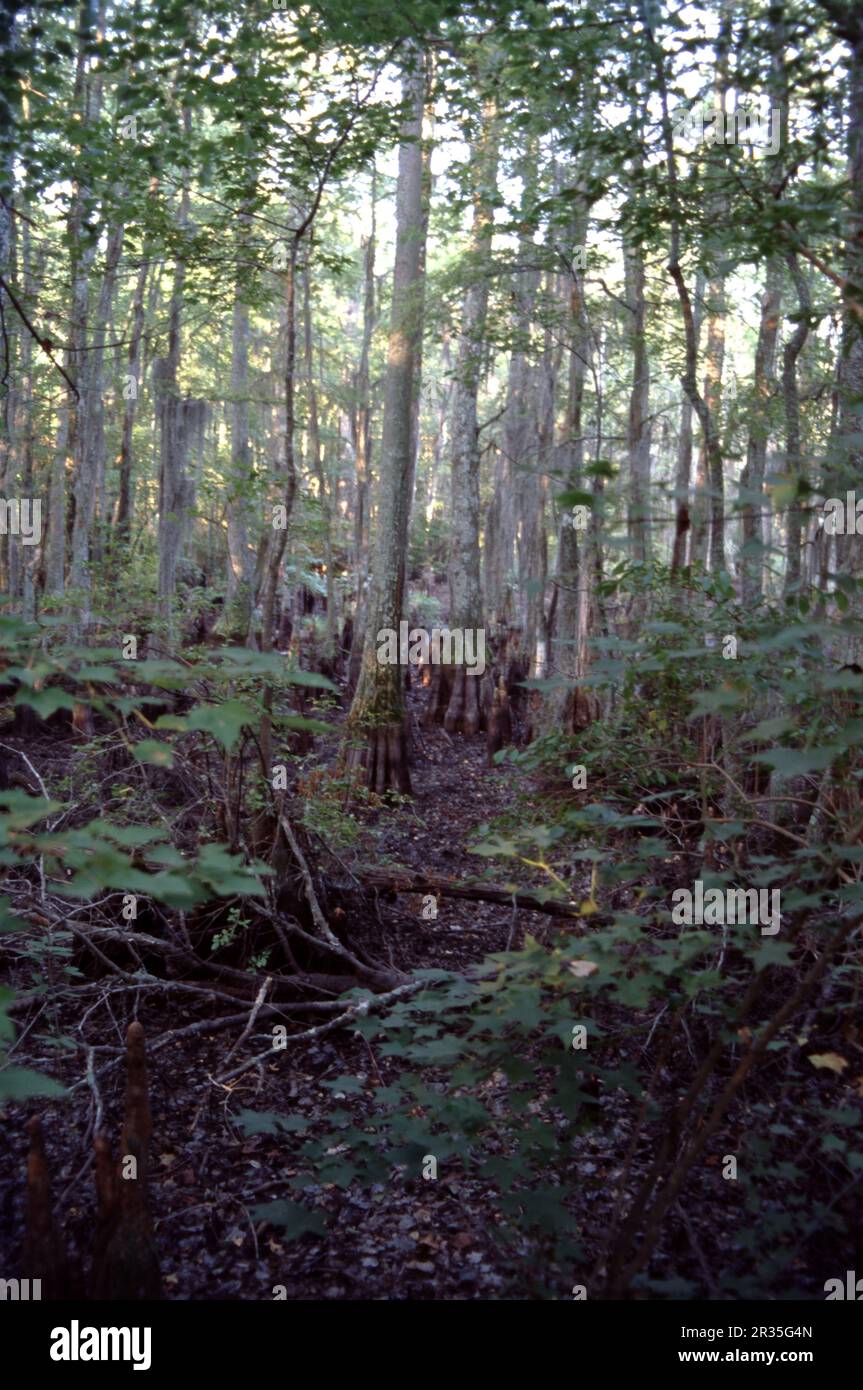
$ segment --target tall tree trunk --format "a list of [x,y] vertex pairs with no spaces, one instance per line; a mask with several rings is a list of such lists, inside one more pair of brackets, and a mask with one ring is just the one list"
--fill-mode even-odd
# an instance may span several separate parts
[[[838,35],[845,39],[850,48],[847,140],[848,144],[849,200],[845,254],[845,274],[842,293],[843,327],[837,392],[838,414],[835,431],[838,461],[830,481],[831,495],[843,496],[845,491],[859,485],[863,470],[860,422],[860,403],[863,399],[863,12],[858,4],[843,0],[820,0],[834,21]],[[843,578],[859,580],[863,572],[863,539],[853,532],[836,536],[837,573]],[[863,660],[863,643],[858,637],[849,646],[847,660]],[[863,606],[858,594],[853,610],[858,617]]]
[[[254,571],[254,557],[250,549],[247,521],[251,470],[249,434],[249,312],[240,271],[237,281],[232,314],[231,389],[230,427],[231,435],[231,461],[226,504],[226,521],[227,567],[223,625],[226,636],[241,643],[251,642]],[[249,219],[245,215],[240,218],[240,247],[241,259]]]
[[[523,629],[527,616],[525,602],[534,547],[525,531],[525,519],[530,523],[531,501],[530,471],[537,468],[536,375],[530,359],[530,331],[539,280],[539,272],[530,267],[534,251],[532,229],[525,220],[519,241],[518,263],[529,268],[517,270],[514,276],[512,321],[513,343],[509,363],[502,443],[502,486],[513,494],[514,504],[501,507],[499,538],[503,588],[498,605],[502,613],[509,616],[513,609],[512,579],[513,567],[517,564],[518,590],[517,617]],[[526,159],[524,163],[525,192],[523,202],[526,210],[530,201],[528,193],[532,172]],[[532,659],[533,654],[525,644],[523,651]]]
[[755,358],[753,392],[748,435],[746,463],[740,477],[741,515],[741,596],[744,606],[750,607],[760,602],[763,594],[763,571],[764,535],[761,512],[765,502],[763,488],[770,423],[770,403],[775,382],[774,364],[781,303],[781,277],[779,263],[775,257],[768,261]]
[[793,333],[784,346],[782,381],[785,421],[786,474],[790,485],[794,487],[795,493],[787,512],[786,533],[787,560],[784,587],[785,594],[795,593],[801,582],[801,546],[804,514],[796,490],[802,474],[802,460],[797,361],[808,337],[811,300],[808,283],[799,266],[797,256],[789,252],[786,261],[797,292],[798,322]]
[[289,242],[283,307],[285,317],[284,418],[285,424],[283,454],[278,467],[277,480],[281,485],[279,527],[270,530],[260,556],[259,577],[255,589],[260,593],[262,644],[263,650],[271,650],[280,572],[296,497],[298,477],[296,459],[296,297],[300,238],[295,234]]
[[[650,371],[646,335],[645,270],[643,249],[637,240],[633,239],[624,248],[625,296],[631,315],[628,333],[633,362],[628,421],[628,470],[627,529],[630,559],[645,565],[650,555],[650,464],[651,426],[649,416]],[[635,162],[636,177],[642,174],[643,161],[639,155]]]
[[386,374],[377,519],[369,613],[361,671],[348,722],[347,767],[364,771],[369,787],[379,793],[392,789],[410,792],[403,698],[404,671],[399,664],[378,661],[379,631],[398,632],[403,610],[402,565],[407,544],[410,501],[413,397],[417,386],[415,367],[422,326],[417,310],[421,294],[423,203],[423,151],[421,142],[425,92],[424,69],[420,62],[415,70],[404,73],[403,92],[408,112],[399,153],[396,241],[391,320]]
[[[145,253],[139,268],[134,290],[126,365],[126,378],[123,389],[124,408],[119,457],[119,488],[115,521],[116,541],[125,547],[130,539],[133,510],[132,468],[133,464],[133,433],[137,407],[138,394],[143,381],[142,344],[145,322],[145,296],[150,263]],[[154,198],[158,182],[152,178],[147,197]]]
[[[526,605],[525,648],[530,660],[529,676],[544,678],[548,665],[549,617],[546,612],[545,599],[548,577],[548,539],[546,527],[546,510],[549,470],[555,466],[555,418],[558,376],[563,349],[551,324],[554,318],[557,276],[548,275],[545,289],[546,310],[544,314],[543,351],[536,375],[537,383],[536,431],[537,447],[535,466],[527,476],[522,494],[521,530],[524,541],[522,552]],[[555,599],[553,590],[550,613],[554,610]]]
[[[31,341],[28,333],[20,334],[13,313],[12,301],[4,288],[0,287],[0,321],[3,333],[3,373],[0,382],[0,495],[5,499],[18,494],[17,483],[19,445],[16,441],[20,396],[16,373],[25,343]],[[3,146],[0,152],[0,274],[7,285],[17,279],[16,237],[13,213],[14,193],[14,168],[13,149],[3,128]],[[19,595],[21,551],[25,548],[11,533],[0,536],[0,591],[14,599]],[[0,62],[5,62],[8,50],[15,45],[14,16],[5,11],[0,16]],[[19,364],[23,375],[23,359]],[[12,115],[6,108],[5,117]]]
[[[480,457],[477,408],[489,292],[489,265],[493,234],[493,211],[496,188],[497,163],[496,108],[488,99],[483,108],[481,133],[470,150],[473,175],[473,220],[468,257],[469,282],[464,294],[455,381],[452,394],[451,515],[451,540],[449,562],[450,622],[453,627],[478,630],[484,627],[480,561]],[[456,669],[444,724],[448,732],[477,733],[483,722],[478,679],[463,665]]]
[[702,470],[706,476],[709,523],[708,565],[711,573],[717,573],[726,567],[725,540],[725,508],[723,459],[718,437],[721,419],[725,346],[726,292],[724,277],[719,277],[710,281],[707,292],[708,308],[703,397],[706,414],[706,425],[702,422]]
[[[67,537],[74,528],[74,489],[71,498],[72,508],[67,507],[67,476],[71,476],[73,489],[81,465],[82,432],[81,427],[82,397],[85,390],[86,364],[83,350],[87,326],[89,270],[95,254],[95,241],[82,250],[81,234],[90,195],[76,168],[67,223],[70,264],[70,304],[67,343],[64,353],[64,371],[73,380],[79,377],[77,397],[70,392],[61,407],[51,472],[46,588],[51,595],[60,596],[65,592],[66,551]],[[79,11],[78,43],[73,100],[74,108],[80,117],[83,143],[90,116],[90,89],[87,71],[87,48],[94,22],[93,0],[82,0]]]
[[[775,391],[775,354],[780,315],[782,280],[782,260],[772,255],[767,261],[764,292],[755,358],[753,392],[746,461],[740,480],[741,506],[741,598],[746,607],[757,604],[763,596],[763,572],[767,526],[762,523],[762,511],[769,504],[763,490],[770,425],[770,404]],[[771,117],[779,111],[779,134],[777,151],[765,162],[771,176],[775,201],[784,195],[785,183],[784,172],[788,130],[788,86],[784,8],[781,0],[772,7],[769,42],[771,47]]]
[[91,580],[89,567],[100,472],[104,476],[105,458],[103,383],[104,346],[125,229],[120,224],[109,233],[104,267],[97,301],[91,323],[92,336],[86,368],[81,374],[80,433],[79,464],[74,487],[75,500],[70,573],[70,584],[83,595],[77,624],[83,633],[89,625]]
[[[553,672],[567,682],[558,689],[547,703],[550,728],[572,733],[583,727],[592,715],[589,698],[577,684],[587,671],[587,641],[590,625],[590,585],[586,567],[589,551],[588,530],[574,525],[576,517],[585,515],[570,505],[562,516],[558,536],[556,638],[553,648]],[[584,492],[583,399],[592,346],[584,296],[584,282],[573,265],[570,269],[568,318],[570,338],[566,408],[563,439],[559,452],[566,492],[577,493]],[[590,203],[583,168],[576,184],[581,193],[581,203],[573,217],[571,232],[572,245],[580,248],[585,242],[590,212]]]
[[355,382],[356,404],[351,416],[356,474],[356,497],[354,554],[356,602],[349,667],[349,685],[354,689],[359,676],[366,631],[369,552],[369,476],[371,453],[370,349],[376,318],[375,293],[376,213],[376,172],[373,166],[370,193],[371,219],[369,234],[365,242],[363,261],[362,330],[360,357]]
[[[707,396],[699,392],[697,382],[697,334],[691,299],[680,264],[681,244],[681,206],[672,125],[669,108],[664,54],[653,33],[651,12],[646,0],[640,0],[640,15],[652,54],[662,110],[662,130],[666,164],[670,215],[670,251],[667,269],[676,287],[684,329],[686,354],[682,386],[699,420],[702,432],[706,473],[711,483],[711,568],[716,571],[724,567],[724,506],[723,461],[716,415],[711,409]],[[713,359],[708,345],[708,362],[713,361],[715,367],[708,369],[708,380],[714,380],[719,326],[718,321],[714,325]],[[728,9],[723,6],[723,42],[727,43]],[[697,539],[693,534],[693,559]]]
[[[691,517],[692,507],[690,494],[693,448],[693,405],[689,396],[683,391],[681,402],[681,411],[675,479],[675,525],[671,568],[673,574],[692,563],[687,553],[692,533]],[[693,333],[695,344],[696,360],[700,335],[705,280],[703,271],[699,268],[696,277],[693,314]]]
[[327,604],[324,652],[328,659],[333,659],[335,648],[335,593],[333,581],[332,508],[322,450],[318,395],[314,361],[312,316],[311,311],[311,280],[308,266],[306,266],[303,278],[304,353],[308,412],[308,435],[311,472],[317,480],[324,532],[327,596]]
[[[161,617],[166,626],[169,644],[173,641],[173,604],[183,528],[183,513],[186,500],[184,413],[179,391],[178,376],[181,354],[181,325],[186,275],[185,259],[181,250],[175,265],[169,313],[169,335],[167,356],[153,363],[154,390],[160,427],[159,512],[158,537],[159,560],[158,569],[158,589]],[[184,178],[178,213],[178,224],[183,230],[188,226],[189,210],[188,178]],[[183,116],[187,139],[191,132],[191,114],[187,107]]]

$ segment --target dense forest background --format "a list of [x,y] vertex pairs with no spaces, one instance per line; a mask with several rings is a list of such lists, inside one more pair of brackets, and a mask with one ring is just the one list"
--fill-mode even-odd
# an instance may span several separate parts
[[[0,8],[0,696],[0,1099],[6,1152],[0,1189],[1,1274],[43,1279],[43,1296],[210,1298],[820,1298],[860,1260],[863,775],[863,12],[856,0],[594,0],[419,0],[411,4],[5,0]],[[464,661],[423,642],[437,630],[466,636]],[[382,656],[404,622],[416,655]]]

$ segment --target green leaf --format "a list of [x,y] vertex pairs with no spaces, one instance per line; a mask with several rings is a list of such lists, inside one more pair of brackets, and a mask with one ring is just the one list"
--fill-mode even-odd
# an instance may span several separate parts
[[273,719],[273,724],[278,727],[296,731],[305,731],[317,734],[331,735],[333,731],[331,726],[322,721],[302,716],[288,715],[282,715]]
[[146,659],[141,661],[124,661],[124,666],[136,682],[144,683],[167,689],[181,689],[189,684],[189,669],[176,662],[169,660]]
[[302,1132],[308,1128],[308,1119],[300,1115],[281,1116],[268,1112],[257,1112],[249,1110],[241,1110],[236,1117],[246,1135],[264,1134],[276,1135],[280,1132]]
[[554,500],[557,505],[563,508],[570,508],[576,506],[583,506],[592,509],[595,501],[592,493],[576,489],[570,489],[556,496]]
[[317,673],[294,668],[283,672],[283,679],[290,684],[311,688],[318,688],[337,692],[338,688],[329,678]]
[[169,745],[158,740],[146,739],[135,744],[132,749],[133,756],[139,762],[164,767],[173,767],[173,751]]
[[188,727],[187,721],[183,716],[163,715],[157,718],[153,725],[154,729],[181,732],[185,732]]
[[4,823],[0,829],[13,830],[25,829],[40,822],[55,811],[62,808],[62,803],[48,800],[16,790],[0,791],[0,814]]
[[767,739],[771,740],[793,731],[798,727],[797,721],[792,718],[784,716],[778,716],[762,720],[746,734],[745,742]]
[[281,1229],[287,1239],[293,1239],[308,1233],[322,1236],[326,1231],[326,1226],[320,1214],[309,1210],[298,1204],[287,1200],[277,1200],[269,1203],[255,1206],[251,1210],[253,1220],[267,1223]]
[[326,1081],[322,1083],[325,1088],[337,1092],[342,1092],[346,1094],[364,1094],[365,1088],[356,1076],[343,1075],[332,1081]]
[[790,943],[773,940],[764,940],[753,956],[756,973],[771,965],[790,966],[794,963],[791,958],[793,947]]
[[791,749],[779,747],[754,755],[754,760],[762,763],[789,776],[799,775],[828,769],[842,750],[836,744],[805,749]]
[[77,701],[65,691],[52,687],[44,690],[25,693],[19,692],[15,700],[15,705],[25,705],[35,709],[41,717],[47,718],[60,709],[74,710]]
[[237,745],[242,727],[256,723],[256,715],[246,706],[235,700],[229,700],[217,705],[204,705],[195,707],[187,717],[188,729],[209,732],[229,753]]
[[67,1093],[65,1087],[50,1077],[27,1068],[8,1067],[0,1072],[0,1102],[7,1100],[18,1101],[37,1096],[53,1098],[65,1097]]
[[88,823],[83,829],[95,836],[102,836],[118,844],[129,847],[139,847],[165,838],[167,831],[161,827],[130,825],[118,826],[102,818]]
[[76,674],[76,678],[80,681],[89,681],[105,683],[117,680],[117,673],[113,668],[103,665],[95,665],[82,667]]

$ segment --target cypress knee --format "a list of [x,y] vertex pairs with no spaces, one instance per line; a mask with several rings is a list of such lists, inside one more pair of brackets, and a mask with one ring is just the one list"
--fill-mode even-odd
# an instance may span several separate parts
[[23,1262],[25,1277],[41,1281],[41,1295],[43,1299],[57,1300],[74,1296],[73,1282],[70,1264],[64,1243],[55,1226],[52,1205],[51,1181],[46,1156],[41,1121],[37,1115],[27,1122],[27,1130],[30,1137],[30,1149],[27,1161],[27,1222]]
[[487,758],[489,767],[493,765],[494,754],[505,746],[510,744],[512,739],[512,726],[508,695],[505,683],[502,678],[494,694],[487,738]]
[[[149,1144],[152,1126],[143,1027],[135,1021],[127,1031],[127,1067],[126,1112],[122,1134],[119,1172],[113,1169],[108,1142],[101,1135],[96,1142],[96,1181],[99,1206],[93,1264],[92,1286],[94,1299],[127,1300],[153,1300],[163,1297],[161,1277],[147,1201],[147,1187]],[[134,1160],[132,1174],[128,1171],[130,1159]]]

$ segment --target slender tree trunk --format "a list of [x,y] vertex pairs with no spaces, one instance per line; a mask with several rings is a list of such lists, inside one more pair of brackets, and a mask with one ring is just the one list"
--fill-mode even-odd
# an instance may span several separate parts
[[311,303],[311,287],[309,270],[307,265],[303,278],[304,359],[308,413],[309,456],[311,471],[317,480],[324,531],[325,558],[327,578],[327,606],[324,651],[327,658],[332,660],[335,650],[335,597],[333,580],[332,509],[327,477],[324,467],[321,437],[318,394],[314,361]]
[[299,241],[296,235],[290,241],[285,283],[284,305],[286,342],[284,378],[285,424],[283,457],[279,471],[282,488],[280,523],[278,528],[270,531],[266,548],[263,553],[262,628],[262,648],[269,651],[272,646],[280,570],[287,542],[287,536],[296,496],[298,477],[296,461],[296,413],[295,400],[296,378],[296,299]]
[[91,583],[89,566],[100,472],[104,477],[104,426],[103,377],[104,345],[125,229],[118,225],[109,233],[105,263],[99,293],[91,323],[92,337],[85,371],[81,372],[80,437],[79,462],[74,491],[75,501],[70,574],[70,585],[85,596],[77,618],[80,630],[86,631],[90,621],[89,598]]
[[[182,252],[176,261],[169,312],[169,336],[167,357],[155,361],[153,369],[155,394],[160,425],[159,513],[158,538],[159,557],[158,586],[161,617],[166,626],[169,643],[173,640],[173,604],[183,527],[183,511],[185,503],[185,451],[183,403],[180,397],[178,379],[181,354],[181,330],[186,271],[185,261]],[[178,213],[178,223],[183,230],[188,226],[189,198],[188,181],[184,180]],[[187,108],[184,112],[184,128],[188,137],[191,131],[191,115]]]
[[[231,465],[226,504],[227,580],[224,608],[224,633],[232,640],[251,643],[254,570],[254,558],[250,548],[247,520],[249,509],[249,494],[251,467],[249,435],[249,312],[240,275],[236,286],[232,315],[231,389]],[[241,217],[240,248],[244,243],[248,217]]]
[[[502,488],[513,496],[513,504],[506,499],[500,511],[499,543],[503,591],[498,600],[498,609],[506,622],[514,609],[512,585],[514,563],[517,567],[519,601],[516,612],[523,627],[526,620],[525,598],[533,549],[524,530],[525,511],[530,512],[529,472],[537,467],[536,398],[536,377],[529,357],[530,329],[539,281],[538,271],[530,268],[518,270],[514,276],[512,325],[513,345],[510,357],[502,440]],[[529,266],[535,248],[530,229],[526,225],[519,239],[518,261]],[[531,172],[526,169],[526,191]]]
[[651,428],[649,416],[650,370],[646,337],[645,271],[644,255],[640,245],[632,244],[624,249],[625,275],[625,296],[632,316],[629,335],[633,362],[628,424],[628,464],[629,480],[627,506],[627,529],[631,559],[644,565],[650,557],[650,524],[649,513]]
[[755,359],[754,378],[746,463],[740,477],[741,511],[741,597],[745,606],[750,607],[759,603],[763,595],[764,532],[761,513],[765,503],[763,488],[770,424],[770,404],[775,382],[774,364],[781,303],[781,278],[779,262],[772,257],[768,262]]
[[377,520],[369,614],[361,671],[348,722],[347,767],[358,770],[363,767],[369,787],[380,794],[391,789],[410,792],[403,699],[404,674],[402,665],[378,661],[379,633],[383,630],[397,634],[403,611],[402,566],[407,543],[410,501],[413,399],[417,384],[415,366],[422,326],[417,310],[421,299],[423,200],[423,151],[421,142],[425,92],[424,68],[405,73],[402,90],[409,110],[399,154],[396,243],[390,334],[384,394],[384,408]]
[[[831,495],[843,496],[846,489],[859,488],[863,469],[863,449],[861,445],[860,404],[863,399],[863,13],[858,5],[831,4],[826,6],[839,20],[838,30],[850,46],[847,143],[850,198],[848,211],[843,292],[843,329],[838,382],[838,414],[836,436],[838,459],[835,479],[840,488]],[[853,532],[836,537],[837,573],[845,578],[859,581],[863,571],[863,538]],[[856,638],[849,641],[847,660],[863,661],[863,640]],[[859,619],[863,604],[858,593],[852,610]]]
[[[451,515],[451,541],[449,562],[450,622],[453,627],[478,630],[484,627],[480,558],[480,456],[477,409],[489,291],[489,266],[493,233],[493,210],[496,187],[497,153],[494,103],[485,101],[481,132],[470,153],[473,176],[473,221],[468,258],[469,282],[464,294],[455,381],[452,394]],[[474,734],[483,726],[479,681],[463,665],[454,672],[453,688],[444,721],[446,731]]]
[[802,457],[797,362],[808,337],[811,300],[808,283],[799,266],[797,256],[789,252],[786,261],[796,289],[799,319],[793,333],[783,348],[783,363],[782,384],[785,419],[786,472],[789,482],[795,489],[795,494],[787,513],[786,534],[787,559],[784,589],[786,594],[794,593],[801,584],[801,547],[804,515],[796,489],[802,474]]
[[[61,406],[52,465],[49,501],[48,557],[46,567],[46,588],[51,595],[61,596],[65,590],[67,537],[74,526],[74,514],[67,505],[67,478],[71,478],[73,488],[80,461],[82,395],[85,389],[86,366],[83,360],[88,308],[88,274],[95,252],[94,243],[82,252],[81,230],[90,195],[76,173],[67,224],[70,264],[70,302],[67,344],[64,353],[64,371],[73,381],[79,376],[77,397],[69,392]],[[82,141],[90,116],[90,93],[87,72],[87,45],[94,21],[92,0],[82,0],[79,11],[78,43],[73,102],[82,124]]]
[[[19,344],[30,338],[27,333],[21,338],[13,313],[12,302],[4,289],[0,288],[0,312],[3,331],[3,372],[0,384],[0,494],[4,499],[17,494],[16,479],[19,448],[16,444],[15,434],[20,396],[16,372],[18,366]],[[14,163],[11,145],[4,139],[0,169],[0,274],[8,285],[17,280],[16,236],[13,213],[14,197]],[[10,534],[0,535],[0,591],[14,599],[18,596],[21,543]],[[5,11],[0,17],[0,62],[4,61],[15,40],[13,16]]]
[[[588,586],[585,565],[588,549],[588,531],[575,525],[576,518],[585,515],[571,506],[562,515],[558,539],[556,635],[553,663],[555,674],[567,681],[547,702],[550,728],[572,733],[583,727],[594,713],[588,708],[589,698],[577,683],[587,672],[587,644],[590,619]],[[560,451],[566,492],[577,493],[584,491],[583,399],[591,352],[591,338],[584,299],[583,281],[574,267],[570,270],[569,317],[570,347],[564,436]],[[590,209],[588,195],[583,192],[583,204],[572,220],[572,244],[578,248],[585,243]]]
[[[741,598],[747,607],[759,603],[763,595],[765,547],[771,514],[762,519],[762,514],[770,505],[763,489],[771,416],[770,406],[775,392],[775,354],[780,315],[782,283],[782,260],[772,255],[767,261],[764,292],[755,361],[753,391],[746,463],[740,479],[742,525],[741,534]],[[788,130],[788,79],[785,49],[786,42],[783,0],[777,0],[771,13],[770,37],[771,55],[771,114],[779,112],[779,137],[777,151],[765,162],[771,176],[776,200],[785,186],[784,172]]]
[[522,574],[526,602],[525,649],[530,661],[529,676],[542,678],[546,675],[548,660],[548,616],[546,612],[545,599],[548,577],[548,539],[546,527],[546,507],[548,492],[548,472],[554,465],[555,443],[555,411],[561,350],[552,327],[555,279],[549,275],[545,289],[547,311],[544,315],[543,350],[537,372],[536,433],[537,448],[535,465],[525,479],[521,494]]
[[[687,554],[689,540],[692,534],[691,519],[692,512],[690,495],[693,447],[693,403],[684,391],[681,401],[680,427],[675,478],[675,501],[676,515],[671,569],[674,574],[692,562]],[[696,278],[693,326],[696,354],[696,360],[700,333],[705,281],[703,271],[699,268]]]
[[[133,463],[133,433],[137,408],[138,394],[143,382],[142,344],[145,322],[145,296],[150,264],[145,255],[139,268],[132,302],[131,321],[126,363],[126,379],[123,386],[124,407],[119,458],[119,489],[115,520],[116,540],[122,546],[127,545],[131,534],[133,511],[132,467]],[[154,177],[150,184],[148,196],[152,199],[156,194],[157,182]]]
[[376,318],[375,293],[376,211],[376,172],[373,167],[370,192],[371,214],[370,232],[364,246],[364,263],[361,349],[355,384],[356,408],[352,414],[353,440],[356,474],[355,551],[354,561],[355,569],[356,604],[349,667],[349,684],[354,690],[359,676],[366,631],[369,548],[369,477],[371,451],[370,349]]
[[711,281],[708,286],[708,311],[703,398],[706,410],[707,427],[702,427],[702,446],[703,470],[706,475],[709,525],[708,565],[711,573],[718,573],[726,567],[724,514],[725,508],[723,459],[718,437],[722,408],[726,321],[726,291],[724,278],[720,277]]
[[[724,533],[724,491],[723,460],[716,412],[711,410],[709,397],[711,393],[715,402],[721,398],[721,381],[720,338],[724,347],[723,317],[724,309],[724,287],[716,281],[707,292],[711,301],[715,299],[714,289],[720,288],[719,315],[711,310],[713,340],[708,342],[708,389],[703,396],[697,386],[697,334],[691,299],[680,264],[681,244],[681,210],[676,158],[674,152],[672,123],[669,111],[665,56],[653,33],[652,14],[645,0],[640,0],[640,14],[652,54],[662,112],[662,132],[665,155],[670,213],[670,249],[668,271],[676,287],[684,329],[686,352],[682,386],[692,404],[702,430],[704,474],[710,485],[711,499],[710,507],[711,533],[710,562],[712,571],[716,572],[725,567]],[[730,9],[723,3],[720,36],[718,43],[718,92],[724,110],[726,78],[724,70],[726,53],[730,40]],[[692,559],[700,558],[697,553],[698,536],[694,532],[692,540]],[[720,397],[716,396],[716,385],[720,386]]]

